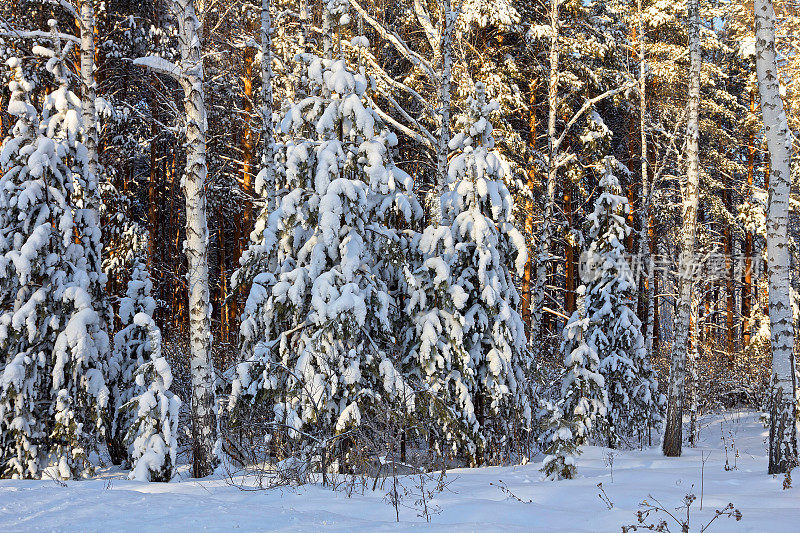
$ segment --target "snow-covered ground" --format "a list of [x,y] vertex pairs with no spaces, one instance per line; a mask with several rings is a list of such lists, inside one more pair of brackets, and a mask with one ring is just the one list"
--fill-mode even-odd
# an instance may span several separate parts
[[[523,466],[452,470],[448,474],[449,488],[429,503],[441,509],[428,524],[412,509],[400,509],[400,523],[395,522],[395,510],[384,501],[389,483],[381,490],[351,495],[314,485],[270,490],[244,491],[230,485],[222,475],[196,482],[184,476],[169,484],[126,481],[122,472],[106,472],[94,480],[67,483],[66,488],[52,481],[0,481],[0,532],[23,531],[167,531],[173,533],[188,531],[385,531],[390,530],[596,532],[620,532],[621,526],[635,523],[639,505],[650,494],[670,509],[678,507],[686,493],[694,493],[698,499],[692,506],[691,531],[696,531],[714,516],[714,510],[731,502],[743,513],[741,522],[722,517],[709,528],[709,532],[800,532],[800,475],[790,490],[783,490],[784,476],[773,477],[766,474],[765,431],[754,412],[730,412],[703,418],[700,447],[684,450],[684,456],[675,460],[662,457],[658,448],[629,452],[614,452],[613,479],[606,448],[586,447],[578,460],[579,480],[540,482],[539,462]],[[700,507],[702,457],[706,457],[703,480],[703,511]],[[613,505],[611,509],[599,496],[599,482]],[[521,503],[497,487],[503,484],[519,499],[532,503]],[[404,483],[413,490],[413,482],[407,478]],[[727,444],[729,469],[725,470]],[[673,532],[681,529],[670,523]],[[406,503],[413,506],[411,495]]]

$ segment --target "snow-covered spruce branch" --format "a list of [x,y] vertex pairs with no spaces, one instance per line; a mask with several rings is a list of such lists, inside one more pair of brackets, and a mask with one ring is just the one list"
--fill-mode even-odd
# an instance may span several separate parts
[[81,19],[76,8],[73,4],[66,0],[42,0],[43,2],[60,7],[68,13],[74,17],[79,24],[81,23]]

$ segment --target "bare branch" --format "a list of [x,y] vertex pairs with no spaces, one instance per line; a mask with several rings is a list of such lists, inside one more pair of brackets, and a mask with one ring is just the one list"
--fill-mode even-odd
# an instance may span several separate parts
[[394,32],[386,28],[375,19],[369,15],[367,11],[354,0],[350,0],[350,3],[353,7],[363,18],[381,37],[391,43],[399,53],[407,59],[414,65],[420,67],[429,79],[434,82],[439,80],[439,76],[435,71],[429,62],[417,53],[410,49],[406,43]]
[[557,152],[566,135],[579,118],[584,114],[592,107],[599,102],[606,99],[614,96],[635,86],[637,82],[632,80],[619,87],[607,91],[593,98],[586,101],[583,105],[571,118],[564,128],[561,134],[554,144],[554,152]]

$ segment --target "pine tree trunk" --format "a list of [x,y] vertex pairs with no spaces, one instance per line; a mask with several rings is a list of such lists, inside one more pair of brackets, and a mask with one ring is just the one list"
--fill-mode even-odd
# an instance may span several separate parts
[[789,201],[791,181],[790,168],[792,139],[779,89],[779,73],[777,67],[775,47],[775,14],[771,0],[755,0],[756,63],[765,135],[770,156],[769,199],[766,225],[769,289],[769,311],[771,330],[772,371],[771,414],[769,442],[769,474],[784,473],[796,464],[797,445],[796,440],[796,388],[793,319],[790,301],[790,257],[788,233]]
[[244,96],[243,107],[243,129],[241,141],[242,155],[241,175],[242,179],[242,189],[246,198],[243,208],[243,214],[241,222],[244,239],[237,243],[237,260],[246,245],[246,238],[252,229],[253,221],[253,206],[252,202],[253,194],[253,148],[252,107],[253,99],[252,83],[253,79],[252,75],[255,52],[253,46],[247,46],[244,51],[244,70],[242,78]]
[[224,343],[228,342],[230,330],[230,316],[229,312],[230,308],[226,301],[228,294],[228,284],[226,254],[227,244],[226,246],[225,216],[222,202],[217,207],[217,223],[218,241],[219,287],[218,308],[220,313],[219,318],[219,340]]
[[[570,316],[576,309],[577,267],[577,259],[574,246],[569,238],[565,246],[565,299],[564,303],[565,315]],[[564,206],[563,207],[568,229],[572,228],[573,221],[572,212],[571,183],[566,182],[563,188],[564,192],[563,197]]]
[[[533,242],[534,212],[533,192],[535,185],[535,160],[537,123],[536,116],[536,84],[530,83],[529,90],[528,147],[529,153],[527,175],[527,184],[529,196],[526,200],[526,208],[524,233],[529,243]],[[532,274],[534,259],[533,251],[529,244],[529,252],[522,280],[521,301],[521,316],[527,331],[529,345],[533,338],[531,334]]]
[[681,456],[682,446],[682,421],[684,405],[686,363],[688,344],[688,328],[691,311],[693,272],[695,257],[695,246],[697,215],[699,199],[699,110],[701,58],[700,43],[699,0],[689,0],[688,5],[690,61],[686,159],[687,159],[687,177],[683,200],[683,227],[682,250],[679,268],[679,287],[674,341],[668,389],[668,400],[665,432],[662,449],[665,456],[676,457]]
[[[157,169],[158,159],[157,155],[158,141],[158,131],[157,127],[158,115],[158,104],[154,89],[151,94],[150,103],[151,120],[150,133],[150,163],[148,185],[148,245],[147,268],[149,272],[155,272],[156,244],[158,223],[157,214],[157,184],[158,174]],[[151,75],[151,85],[155,83],[154,79],[156,75]],[[157,276],[153,281],[157,283]],[[153,284],[158,286],[161,284],[155,283]],[[159,294],[158,289],[155,294]]]
[[204,76],[198,31],[199,23],[195,13],[193,0],[173,0],[172,7],[178,20],[181,51],[181,81],[185,95],[184,103],[186,116],[186,169],[183,186],[186,203],[186,234],[185,249],[188,265],[187,280],[188,284],[192,391],[191,407],[193,428],[193,477],[202,477],[212,474],[216,462],[214,451],[216,436],[216,425],[214,405],[213,372],[210,348],[210,340],[208,264],[208,231],[206,215],[206,201],[205,182],[207,173],[206,158],[206,142],[207,122],[203,86]]
[[[753,269],[753,232],[746,228],[745,235],[745,263],[742,290],[742,313],[743,317],[742,326],[742,337],[744,346],[749,345],[751,334],[750,316],[752,311],[752,305],[753,281],[752,277]],[[748,165],[747,186],[745,195],[746,201],[752,201],[752,195],[754,174],[755,156],[755,142],[753,130],[748,132]],[[755,98],[754,91],[750,90],[750,113],[755,114]]]

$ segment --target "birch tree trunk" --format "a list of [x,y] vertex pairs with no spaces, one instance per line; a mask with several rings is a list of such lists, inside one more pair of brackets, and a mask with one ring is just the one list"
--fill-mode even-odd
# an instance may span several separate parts
[[323,6],[322,23],[323,56],[327,59],[332,59],[333,49],[333,38],[334,24],[333,17],[326,3]]
[[95,109],[96,89],[94,77],[95,66],[94,61],[95,48],[94,41],[94,12],[91,0],[81,0],[80,7],[80,53],[82,92],[82,111],[84,127],[84,137],[83,142],[87,150],[89,173],[96,181],[98,162],[98,139],[96,123],[96,113]]
[[186,116],[186,167],[183,185],[186,204],[186,234],[185,249],[188,265],[187,279],[188,285],[192,389],[193,477],[202,477],[212,474],[216,462],[215,453],[216,427],[213,386],[213,368],[210,350],[210,311],[208,273],[208,237],[205,183],[207,173],[206,158],[206,142],[207,122],[203,88],[204,74],[200,47],[199,24],[195,11],[193,0],[173,0],[171,6],[178,21],[181,56],[181,82],[185,95],[184,103]]
[[769,309],[771,332],[772,370],[771,413],[769,440],[769,474],[788,472],[796,463],[797,448],[795,415],[796,411],[794,360],[794,342],[793,319],[790,301],[790,255],[788,235],[789,201],[791,183],[790,168],[792,141],[780,92],[775,46],[775,14],[771,0],[755,0],[756,64],[765,135],[770,157],[769,196],[766,226],[769,290]]
[[554,216],[558,152],[556,127],[559,74],[559,22],[560,0],[550,0],[550,43],[549,58],[550,64],[548,86],[548,168],[544,217],[537,254],[535,295],[531,311],[531,342],[541,342],[544,300],[546,288],[548,268],[550,259],[550,248],[552,237],[552,220]]
[[646,81],[647,67],[645,57],[645,27],[642,0],[637,0],[638,25],[639,33],[639,77],[638,81],[640,113],[640,133],[642,196],[642,208],[640,212],[639,249],[640,263],[639,267],[641,272],[646,267],[646,299],[647,303],[646,318],[645,345],[647,357],[652,357],[655,302],[654,279],[654,267],[649,245],[648,232],[650,225],[651,192],[648,171],[647,146],[646,111]]
[[662,449],[665,456],[674,457],[680,456],[682,451],[682,421],[684,405],[686,364],[693,283],[697,213],[699,198],[699,108],[701,60],[700,39],[699,0],[689,0],[688,5],[690,62],[688,110],[687,117],[687,172],[686,185],[683,192],[683,229],[682,250],[679,267],[679,289],[675,328],[675,333],[668,389],[668,399],[666,425]]
[[79,8],[80,50],[80,69],[82,92],[83,143],[87,151],[85,182],[80,216],[83,220],[81,226],[88,234],[82,236],[86,247],[85,253],[88,263],[88,271],[91,283],[90,290],[105,329],[112,319],[112,315],[105,298],[105,276],[102,269],[102,239],[99,223],[100,194],[98,180],[98,136],[95,103],[96,98],[95,69],[95,50],[94,35],[95,21],[92,0],[81,0]]
[[262,58],[261,65],[262,87],[262,133],[263,141],[262,164],[262,175],[258,185],[262,187],[262,195],[267,201],[267,212],[271,213],[275,208],[274,132],[272,119],[273,103],[272,78],[272,40],[271,15],[270,10],[271,0],[262,0],[261,13],[261,37]]
[[431,211],[431,222],[434,227],[441,223],[441,196],[445,189],[447,182],[448,159],[449,145],[451,135],[450,123],[452,61],[452,40],[456,17],[451,8],[451,0],[442,0],[442,23],[440,48],[441,62],[441,70],[439,104],[439,124],[438,141],[436,151],[437,162],[436,173],[436,185],[429,200],[429,204]]

